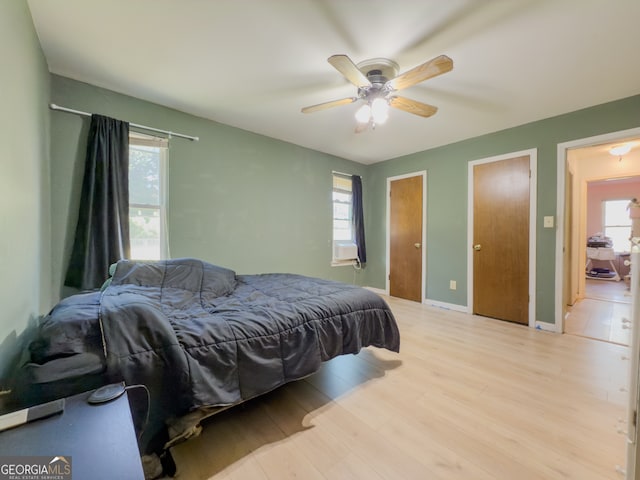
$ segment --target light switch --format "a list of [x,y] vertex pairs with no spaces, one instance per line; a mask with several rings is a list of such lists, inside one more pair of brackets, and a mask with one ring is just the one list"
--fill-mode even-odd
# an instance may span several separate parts
[[544,216],[544,222],[543,224],[544,228],[553,228],[554,226],[554,217],[552,216]]

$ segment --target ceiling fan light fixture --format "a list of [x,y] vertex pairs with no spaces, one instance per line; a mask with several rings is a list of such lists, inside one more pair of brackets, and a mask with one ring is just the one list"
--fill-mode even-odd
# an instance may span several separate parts
[[390,60],[382,58],[367,60],[356,65],[346,54],[336,54],[328,58],[328,62],[348,81],[357,88],[357,96],[348,97],[301,108],[302,113],[310,113],[363,100],[364,104],[356,111],[355,116],[358,122],[355,132],[360,133],[366,130],[369,126],[372,128],[387,121],[390,107],[426,118],[433,115],[438,111],[437,107],[404,97],[395,95],[396,91],[405,89],[424,81],[448,72],[453,69],[453,61],[445,55],[441,55],[398,75],[398,64]]
[[379,97],[374,99],[371,103],[371,118],[375,124],[381,124],[385,123],[388,118],[389,114],[389,105],[386,99],[381,97]]
[[364,103],[356,112],[355,117],[358,122],[364,124],[370,122],[372,108],[371,107],[368,103]]

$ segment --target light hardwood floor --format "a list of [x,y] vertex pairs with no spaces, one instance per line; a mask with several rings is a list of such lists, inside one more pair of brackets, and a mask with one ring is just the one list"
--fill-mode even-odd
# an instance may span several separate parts
[[600,480],[621,478],[614,466],[624,464],[625,438],[616,432],[619,418],[625,418],[626,394],[619,390],[627,383],[628,362],[621,359],[628,347],[578,337],[533,330],[526,327],[386,297],[398,320],[402,339],[400,355],[373,347],[326,362],[318,373],[208,419],[200,437],[172,448],[180,480],[220,479],[224,480],[349,479],[509,480],[554,479]]
[[578,301],[568,309],[564,327],[566,333],[629,346],[630,338],[630,331],[623,322],[631,318],[631,296],[626,283],[620,282],[586,279],[585,298]]

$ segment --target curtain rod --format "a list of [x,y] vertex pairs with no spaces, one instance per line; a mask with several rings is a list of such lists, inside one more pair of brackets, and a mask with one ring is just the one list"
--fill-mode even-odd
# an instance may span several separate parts
[[[187,139],[194,141],[199,141],[199,137],[191,136],[146,126],[133,123],[129,123],[130,126],[141,129],[161,133],[166,134],[170,137],[174,136]],[[63,107],[57,105],[51,102],[50,107],[53,110],[57,110],[69,113],[71,113],[83,116],[91,117],[91,113],[81,111]]]
[[332,170],[332,174],[336,174],[344,176],[349,176],[347,177],[356,176],[361,177],[360,175],[356,175]]

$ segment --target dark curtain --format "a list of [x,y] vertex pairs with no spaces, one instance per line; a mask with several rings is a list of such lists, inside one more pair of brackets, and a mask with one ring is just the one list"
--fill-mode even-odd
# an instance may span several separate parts
[[361,177],[354,175],[352,179],[353,209],[353,220],[355,235],[355,240],[358,250],[358,258],[362,264],[366,263],[366,253],[365,232],[363,210],[362,185]]
[[129,123],[94,114],[91,118],[79,212],[72,252],[64,285],[81,289],[94,289],[100,287],[108,277],[108,270],[110,265],[121,259],[129,257],[130,250],[129,235],[129,187],[128,182],[129,148]]

